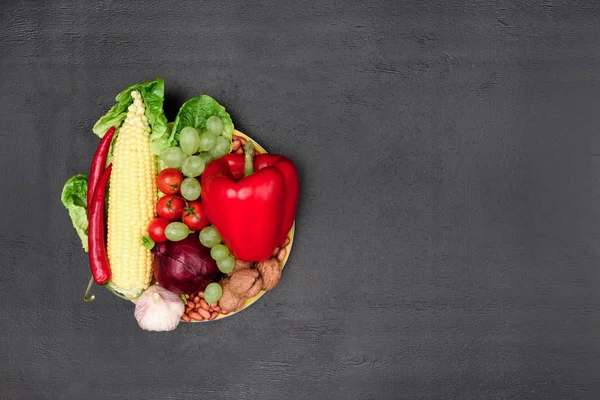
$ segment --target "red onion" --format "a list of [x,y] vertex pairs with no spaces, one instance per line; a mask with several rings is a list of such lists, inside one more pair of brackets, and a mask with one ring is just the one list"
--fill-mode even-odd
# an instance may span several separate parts
[[219,280],[221,275],[216,263],[210,256],[210,250],[201,244],[196,234],[191,234],[186,239],[176,242],[157,243],[152,250],[155,254],[154,267],[154,274],[155,278],[160,285],[171,292],[179,294],[189,294],[201,291],[210,283]]

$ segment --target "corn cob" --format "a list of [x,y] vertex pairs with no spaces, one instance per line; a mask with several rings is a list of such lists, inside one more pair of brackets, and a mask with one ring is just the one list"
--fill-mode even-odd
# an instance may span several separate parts
[[133,103],[129,106],[127,116],[117,135],[114,145],[108,204],[107,249],[112,275],[109,285],[114,289],[130,297],[136,297],[149,286],[153,275],[153,254],[141,244],[141,237],[147,233],[147,227],[155,216],[156,188],[156,165],[155,158],[150,150],[150,127],[145,112],[145,107],[139,91],[131,91]]

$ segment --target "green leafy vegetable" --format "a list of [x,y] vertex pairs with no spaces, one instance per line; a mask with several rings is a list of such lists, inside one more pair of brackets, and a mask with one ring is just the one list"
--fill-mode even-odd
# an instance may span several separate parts
[[223,131],[222,135],[231,140],[233,134],[234,126],[230,116],[226,111],[225,108],[208,95],[203,95],[186,101],[182,106],[175,120],[169,143],[178,143],[181,130],[185,127],[190,126],[196,128],[201,132],[206,129],[206,122],[209,117],[214,116],[218,116],[221,120],[223,124]]
[[125,119],[127,114],[128,107],[132,104],[133,100],[130,94],[133,90],[139,91],[146,106],[146,110],[145,114],[152,129],[150,136],[153,152],[158,155],[165,148],[169,147],[169,135],[168,122],[163,110],[164,94],[164,82],[161,78],[157,78],[151,81],[133,85],[120,92],[116,97],[117,103],[102,117],[97,121],[93,128],[93,132],[100,137],[103,137],[107,130],[113,126],[119,128]]
[[61,196],[61,201],[67,209],[71,218],[73,225],[81,239],[82,245],[86,252],[88,251],[88,227],[87,204],[87,199],[88,177],[84,175],[79,174],[72,177],[65,183]]

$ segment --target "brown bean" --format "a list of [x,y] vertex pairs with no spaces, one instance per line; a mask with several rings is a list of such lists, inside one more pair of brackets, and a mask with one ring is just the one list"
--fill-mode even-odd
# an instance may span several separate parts
[[242,155],[244,154],[244,151],[242,147],[241,147],[237,149],[235,153],[235,154]]
[[186,305],[185,309],[185,313],[187,313],[192,309],[190,307]]
[[191,320],[190,316],[186,314],[185,313],[182,317],[182,320],[186,322],[190,322]]
[[192,300],[188,300],[187,305],[189,307],[193,309],[194,307],[195,309],[195,304]]
[[277,259],[281,262],[285,259],[286,253],[286,249],[284,248],[282,248],[277,255]]
[[201,299],[200,306],[202,309],[207,310],[209,309],[209,306],[205,299]]
[[212,312],[210,315],[210,318],[208,319],[213,320],[218,316],[219,313],[215,311],[216,312]]
[[241,142],[237,139],[233,141],[232,146],[232,151],[234,152],[241,147]]
[[202,290],[200,293],[199,291],[197,295],[201,298],[204,298],[204,293]]
[[245,145],[245,144],[247,141],[244,137],[240,136],[239,138],[238,136],[238,139],[241,143],[241,145]]
[[280,249],[280,247],[275,247],[272,253],[273,258],[274,257],[279,253]]
[[281,246],[282,247],[286,247],[290,242],[290,238],[288,237],[287,236],[285,240]]
[[213,308],[213,311],[220,313],[221,313],[222,310],[220,306],[219,307],[217,303]]
[[190,318],[198,321],[202,321],[204,318],[204,316],[200,313],[197,311],[191,311],[189,314],[189,316]]
[[196,304],[200,302],[200,300],[201,300],[199,296],[195,296],[193,301],[195,302],[193,303],[197,303]]
[[207,310],[205,310],[201,308],[196,311],[204,318],[207,319],[210,317],[210,312]]

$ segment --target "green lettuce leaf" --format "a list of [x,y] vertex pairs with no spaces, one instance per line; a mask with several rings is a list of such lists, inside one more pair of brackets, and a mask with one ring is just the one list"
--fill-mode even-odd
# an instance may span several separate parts
[[162,150],[170,145],[169,138],[168,122],[163,110],[164,94],[164,82],[161,78],[157,78],[151,81],[135,84],[125,89],[116,96],[116,104],[102,117],[98,120],[92,129],[94,133],[100,137],[103,137],[107,130],[113,126],[119,128],[125,119],[127,114],[128,107],[132,104],[133,100],[130,94],[133,90],[139,91],[146,107],[145,113],[152,130],[150,136],[153,152],[158,155]]
[[88,177],[84,175],[79,174],[68,179],[63,188],[61,196],[61,200],[68,211],[74,227],[76,230],[82,242],[82,246],[87,253],[88,249],[88,227],[87,204],[87,199]]
[[169,143],[178,143],[181,130],[185,127],[190,126],[202,131],[206,129],[206,122],[209,117],[216,115],[221,119],[224,127],[223,136],[232,139],[234,126],[230,116],[226,111],[225,108],[208,95],[203,95],[187,100],[182,106],[177,115],[171,134]]

